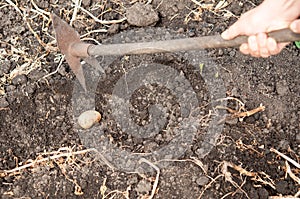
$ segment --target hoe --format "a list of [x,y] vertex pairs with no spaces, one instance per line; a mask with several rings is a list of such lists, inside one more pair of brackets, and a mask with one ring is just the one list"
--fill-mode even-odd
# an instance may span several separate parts
[[[62,53],[64,54],[67,62],[79,81],[82,87],[86,90],[86,86],[85,79],[80,61],[81,58],[87,58],[99,55],[105,56],[106,55],[121,55],[144,54],[185,51],[213,48],[235,47],[247,42],[248,36],[239,36],[231,40],[225,40],[219,35],[209,36],[178,39],[163,41],[158,41],[138,43],[112,44],[106,45],[96,45],[85,43],[81,41],[79,35],[71,26],[54,14],[52,14],[52,20],[56,35],[57,44]],[[300,34],[295,33],[288,29],[281,29],[267,34],[278,42],[291,42],[300,40]]]

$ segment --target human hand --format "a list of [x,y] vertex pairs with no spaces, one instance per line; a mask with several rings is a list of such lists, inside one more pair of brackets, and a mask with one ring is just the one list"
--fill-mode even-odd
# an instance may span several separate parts
[[224,39],[232,39],[239,35],[248,35],[248,43],[242,44],[240,47],[240,51],[245,54],[249,54],[255,57],[266,57],[277,54],[288,44],[286,43],[278,43],[272,38],[268,37],[267,33],[276,30],[285,28],[290,27],[292,31],[300,33],[300,20],[297,20],[300,14],[300,0],[265,0],[262,4],[251,10],[242,15],[240,19],[228,29],[221,34]]
[[300,19],[298,20],[296,20],[291,23],[290,28],[293,32],[298,33],[300,33]]

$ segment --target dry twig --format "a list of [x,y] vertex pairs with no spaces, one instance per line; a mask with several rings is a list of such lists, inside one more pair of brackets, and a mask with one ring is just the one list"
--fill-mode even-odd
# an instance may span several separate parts
[[125,17],[121,19],[117,20],[101,20],[94,16],[92,13],[85,9],[81,7],[79,7],[83,12],[87,14],[92,18],[93,18],[94,21],[100,23],[104,25],[115,24],[120,23],[128,19]]
[[292,171],[287,161],[285,162],[286,166],[286,173],[289,174],[289,175],[294,181],[300,185],[300,180]]
[[141,158],[139,162],[141,165],[141,163],[145,163],[149,165],[155,169],[157,173],[156,176],[153,186],[151,193],[151,194],[148,198],[148,199],[152,199],[154,196],[155,195],[159,180],[160,173],[160,169],[155,165],[149,161],[144,158]]
[[96,149],[92,148],[91,149],[87,149],[79,151],[74,151],[76,152],[71,151],[63,152],[58,151],[55,153],[56,152],[52,152],[53,154],[48,157],[43,158],[34,160],[33,161],[31,160],[30,162],[23,165],[10,170],[5,170],[0,172],[0,177],[3,177],[12,174],[16,174],[14,173],[20,172],[25,169],[34,167],[39,164],[45,162],[49,162],[49,160],[54,160],[59,159],[65,157],[69,158],[75,155],[84,154],[90,152],[98,152]]
[[298,163],[294,160],[282,153],[273,148],[271,148],[270,151],[275,153],[282,157],[283,158],[291,163],[299,169],[300,169],[300,164]]
[[[249,176],[247,177],[252,177],[251,180],[254,181],[259,182],[265,185],[268,185],[275,190],[276,190],[275,184],[273,180],[271,179],[270,178],[266,173],[262,172],[250,172],[239,166],[234,164],[235,163],[227,162],[225,160],[225,165],[230,167],[234,169],[240,173],[242,175]],[[265,178],[270,181],[268,181],[264,180],[263,178]],[[262,177],[260,176],[261,174],[262,176]]]

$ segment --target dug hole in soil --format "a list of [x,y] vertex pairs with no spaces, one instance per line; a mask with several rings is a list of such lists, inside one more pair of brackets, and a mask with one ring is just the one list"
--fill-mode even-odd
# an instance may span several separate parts
[[[88,78],[99,71],[93,71],[92,66],[83,63],[88,87],[94,89],[94,93],[81,101],[88,106],[92,101],[95,108],[102,116],[100,123],[94,126],[102,132],[101,137],[93,130],[83,131],[78,125],[75,110],[82,110],[74,105],[74,93],[81,89],[73,73],[56,48],[53,29],[47,12],[55,12],[69,23],[75,10],[72,1],[50,0],[13,3],[7,0],[0,2],[0,137],[0,198],[165,198],[275,198],[275,196],[299,196],[299,166],[291,161],[299,162],[300,140],[300,107],[299,103],[300,85],[299,49],[293,44],[288,45],[279,55],[264,59],[242,55],[236,48],[213,49],[190,53],[165,53],[111,57],[96,57],[105,72],[96,82]],[[74,28],[82,35],[89,33],[84,37],[87,42],[114,43],[129,43],[143,41],[163,40],[220,34],[243,13],[259,4],[262,1],[229,1],[222,5],[217,1],[204,1],[200,3],[184,0],[122,1],[105,1],[83,0],[77,11],[77,18],[72,22]],[[111,106],[111,100],[117,85],[127,87],[119,82],[121,78],[133,77],[131,72],[148,65],[164,67],[178,75],[170,85],[178,78],[184,79],[195,94],[198,103],[194,111],[187,108],[187,114],[177,94],[166,85],[154,84],[146,84],[133,91],[129,101],[129,115],[124,114],[124,121],[129,117],[139,127],[148,126],[153,120],[151,105],[158,104],[165,112],[167,122],[156,134],[146,138],[137,136],[125,131],[114,116],[114,110]],[[181,146],[172,149],[175,155],[165,157],[164,163],[154,158],[145,158],[142,163],[153,170],[146,172],[129,172],[125,169],[136,163],[132,161],[121,162],[127,158],[119,155],[118,160],[111,154],[109,147],[100,153],[92,147],[106,140],[112,146],[126,154],[149,155],[169,145],[185,123],[184,113],[189,116],[197,112],[195,134],[181,155]],[[215,115],[221,112],[225,114],[219,124],[223,125],[214,145],[206,156],[202,156],[201,147],[205,136]],[[208,82],[208,78],[217,79],[223,86],[223,100],[214,95]],[[203,75],[211,69],[215,69],[212,77]],[[94,135],[93,139],[85,140],[81,136]],[[85,10],[102,20],[97,22]],[[176,90],[176,93],[187,93],[188,89]],[[188,59],[189,55],[196,57],[198,62]],[[289,161],[278,152],[290,157]],[[150,71],[154,78],[157,73]],[[128,80],[128,88],[133,85]],[[246,117],[247,113],[254,113]]]

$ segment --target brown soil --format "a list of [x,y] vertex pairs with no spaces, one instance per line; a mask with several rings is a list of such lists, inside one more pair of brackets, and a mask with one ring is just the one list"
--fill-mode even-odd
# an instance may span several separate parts
[[[83,63],[89,92],[84,93],[64,60],[58,70],[60,54],[55,48],[53,28],[47,16],[33,11],[38,9],[31,3],[20,2],[14,8],[5,1],[0,1],[0,155],[0,198],[146,198],[154,190],[154,198],[268,198],[272,196],[295,196],[299,190],[299,168],[274,152],[274,148],[299,163],[300,141],[300,103],[300,83],[299,50],[292,43],[278,55],[265,59],[242,55],[236,48],[215,49],[189,52],[142,55],[96,57],[98,62],[105,72]],[[220,34],[244,12],[258,5],[260,1],[233,1],[226,7],[216,10],[217,3],[203,2],[200,7],[192,1],[174,0],[153,0],[146,8],[151,14],[144,19],[127,12],[131,1],[105,1],[83,0],[81,6],[104,21],[119,20],[112,24],[102,24],[93,20],[85,13],[79,10],[73,25],[81,36],[89,31],[103,29],[102,33],[92,33],[85,37],[95,39],[103,44],[163,40]],[[74,7],[70,1],[43,0],[35,4],[42,10],[59,14],[68,23],[72,17]],[[79,114],[88,109],[95,109],[102,114],[101,122],[89,130],[81,130],[76,121]],[[227,111],[219,109],[226,106],[240,113],[258,108],[262,104],[265,110],[244,118],[235,118]],[[126,14],[137,20],[138,27],[121,20]],[[139,14],[135,9],[142,9],[141,5],[131,10]],[[288,173],[288,165],[295,177]],[[19,7],[22,16],[15,8]],[[16,172],[9,171],[18,167]],[[40,44],[47,44],[47,49]]]

